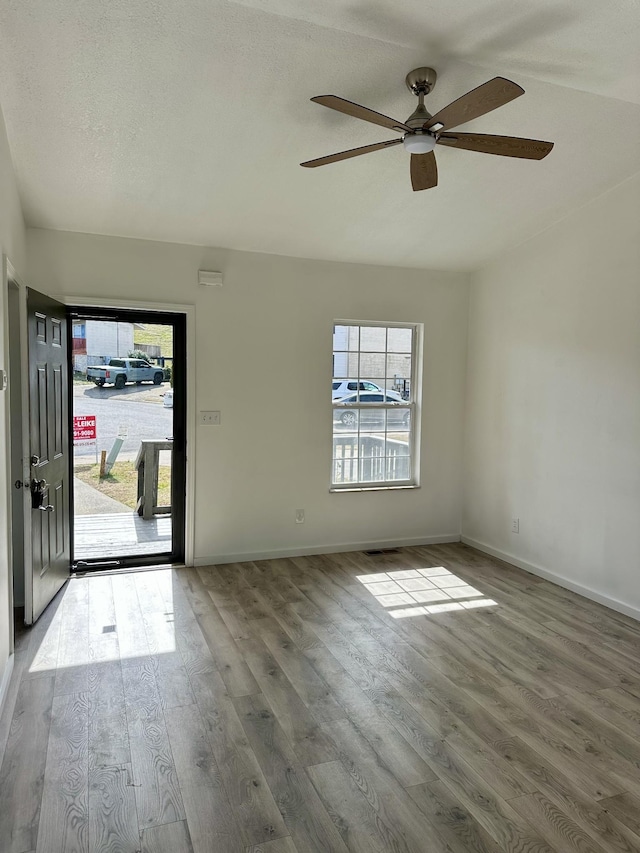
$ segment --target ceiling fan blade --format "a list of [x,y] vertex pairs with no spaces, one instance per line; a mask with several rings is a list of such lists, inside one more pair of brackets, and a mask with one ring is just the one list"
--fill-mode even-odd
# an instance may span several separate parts
[[410,165],[411,179],[413,190],[418,191],[436,187],[438,180],[436,159],[433,151],[425,154],[412,154]]
[[449,147],[453,147],[485,153],[526,159],[541,160],[551,152],[554,143],[524,138],[486,134],[458,133],[441,133],[436,141]]
[[411,131],[411,128],[404,124],[391,118],[362,106],[333,95],[311,97],[311,101],[359,119],[361,119],[402,133]]
[[455,127],[485,114],[499,107],[524,94],[524,89],[511,81],[501,77],[496,77],[462,96],[441,110],[425,123],[424,128],[430,128],[437,124],[441,124],[443,129]]
[[302,167],[312,168],[347,159],[402,143],[402,139],[393,139],[341,152],[301,163]]

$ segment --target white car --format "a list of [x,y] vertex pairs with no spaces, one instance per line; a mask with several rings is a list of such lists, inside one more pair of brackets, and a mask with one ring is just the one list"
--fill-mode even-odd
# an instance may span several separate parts
[[[408,429],[410,422],[410,408],[401,407],[384,409],[377,408],[375,404],[387,404],[391,403],[395,406],[400,402],[407,403],[394,392],[367,392],[355,393],[349,396],[333,401],[337,408],[334,408],[333,417],[334,424],[341,424],[348,428],[356,428],[358,424],[362,426],[373,425],[378,426],[386,422],[388,430]],[[365,406],[354,410],[349,407],[355,404],[365,404]]]
[[391,391],[386,391],[378,385],[372,382],[364,380],[357,381],[355,380],[334,380],[332,384],[332,400],[339,399],[351,395],[355,392],[369,392],[386,393],[390,400],[388,401],[404,402],[403,398],[397,392]]

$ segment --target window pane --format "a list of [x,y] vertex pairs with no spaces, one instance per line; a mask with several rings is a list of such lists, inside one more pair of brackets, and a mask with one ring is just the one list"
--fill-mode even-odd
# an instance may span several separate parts
[[390,327],[388,331],[387,350],[390,352],[411,354],[412,349],[412,329],[408,328],[398,328]]
[[389,457],[404,456],[402,457],[411,456],[409,438],[408,434],[402,435],[391,432],[387,432],[386,443],[386,455]]
[[381,409],[373,406],[369,406],[359,409],[359,420],[361,431],[365,430],[369,431],[371,430],[384,432],[386,420],[386,413],[385,409]]
[[334,352],[353,350],[357,350],[359,342],[359,326],[334,325],[333,348]]
[[359,410],[348,407],[343,408],[334,408],[333,413],[334,433],[351,432],[357,431],[359,419]]
[[334,435],[333,442],[333,466],[332,481],[335,484],[346,483],[354,483],[358,481],[359,473],[359,466],[358,451],[359,445],[357,433],[349,435]]
[[398,456],[394,457],[388,457],[386,460],[386,480],[391,481],[406,480],[410,479],[411,475],[410,457],[406,456],[405,457]]
[[359,448],[359,439],[357,434],[349,435],[334,434],[333,439],[333,456],[335,460],[349,460],[357,457]]
[[[387,440],[384,432],[369,432],[360,434],[360,475],[363,482],[381,482],[387,480],[388,460]],[[399,463],[403,471],[406,470],[409,461],[406,457],[403,462]]]
[[368,378],[376,376],[385,376],[386,357],[384,353],[377,353],[363,352],[360,356],[360,378]]
[[411,354],[389,353],[386,360],[387,370],[387,376],[393,377],[397,374],[406,378],[411,377],[412,365]]
[[384,456],[374,456],[360,459],[360,477],[361,481],[366,483],[377,482],[383,482],[386,478],[386,460]]
[[334,352],[333,357],[333,377],[337,380],[346,378],[348,373],[347,354],[342,352]]
[[408,434],[410,428],[411,410],[403,407],[398,407],[387,411],[387,431],[394,434],[394,439]]
[[410,379],[403,379],[399,377],[389,381],[392,386],[393,393],[401,398],[398,402],[406,401],[411,402],[412,400]]
[[386,375],[390,378],[399,377],[409,379],[412,372],[412,363],[411,356],[407,354],[389,353],[386,358]]
[[333,462],[333,476],[332,481],[334,485],[345,484],[354,484],[358,482],[359,474],[359,461],[356,457],[348,459],[335,459]]
[[383,327],[371,327],[363,326],[360,331],[360,350],[363,352],[373,352],[384,353],[386,350],[386,337],[387,329]]
[[370,410],[366,412],[361,411],[361,418],[368,416],[373,418],[375,423],[375,431],[370,427],[367,431],[362,425],[360,436],[359,446],[360,466],[360,476],[362,483],[381,482],[386,479],[386,438],[384,430],[385,422],[385,410]]
[[347,376],[351,378],[357,378],[359,375],[359,362],[360,356],[358,352],[354,353],[350,353],[346,354]]

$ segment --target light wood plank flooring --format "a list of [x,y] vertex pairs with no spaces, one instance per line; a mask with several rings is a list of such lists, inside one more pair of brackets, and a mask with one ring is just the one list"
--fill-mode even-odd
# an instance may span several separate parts
[[459,544],[370,555],[359,553],[253,562],[193,570],[160,570],[71,580],[33,629],[20,635],[8,705],[0,726],[0,852],[5,853],[135,853],[387,853],[551,853],[640,852],[640,623]]

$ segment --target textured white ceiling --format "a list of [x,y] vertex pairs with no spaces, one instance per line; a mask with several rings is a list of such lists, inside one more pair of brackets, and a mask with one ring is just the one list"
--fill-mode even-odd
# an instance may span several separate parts
[[[0,95],[27,220],[33,226],[199,244],[326,259],[437,268],[470,269],[542,228],[640,169],[640,8],[637,0],[558,2],[535,0],[322,0],[109,0],[0,0]],[[314,94],[336,94],[403,120],[414,110],[415,99],[403,85],[406,72],[424,63],[434,65],[440,77],[426,104],[432,112],[498,73],[523,85],[525,96],[465,126],[463,130],[527,136],[555,141],[554,151],[541,163],[438,148],[439,187],[419,194],[410,190],[408,155],[399,147],[310,171],[299,168],[300,161],[395,136],[391,133],[308,102]]]

